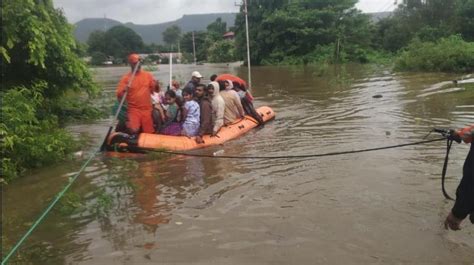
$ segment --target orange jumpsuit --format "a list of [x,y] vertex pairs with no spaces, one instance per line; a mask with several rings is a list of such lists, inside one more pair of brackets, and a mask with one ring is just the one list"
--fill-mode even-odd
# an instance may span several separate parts
[[465,143],[471,143],[474,135],[474,125],[472,125],[457,131],[457,133],[460,137]]
[[[153,133],[154,131],[152,116],[152,112],[153,108],[151,100],[151,94],[155,85],[155,81],[151,73],[141,70],[137,71],[127,95],[126,100],[128,105],[127,114],[127,120],[126,127],[133,133],[138,133],[141,127],[143,133]],[[120,100],[124,93],[132,74],[131,72],[124,75],[118,85],[116,90],[116,94],[119,100]]]

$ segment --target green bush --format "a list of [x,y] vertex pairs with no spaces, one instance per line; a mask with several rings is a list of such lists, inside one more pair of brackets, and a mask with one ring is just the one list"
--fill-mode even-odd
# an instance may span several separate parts
[[292,55],[288,55],[283,51],[273,51],[267,59],[263,59],[262,62],[263,65],[308,65],[315,64],[328,63],[333,61],[334,51],[334,46],[330,45],[321,46],[317,45],[313,50],[313,51],[305,55],[301,56]]
[[389,53],[385,53],[375,50],[362,48],[357,45],[350,46],[340,51],[339,56],[336,62],[334,45],[317,45],[311,52],[302,56],[288,56],[282,50],[281,52],[277,51],[272,52],[268,59],[262,59],[262,65],[316,65],[338,63],[356,62],[361,63],[380,63],[387,64],[392,57]]
[[395,62],[395,70],[411,71],[409,70],[418,71],[447,72],[470,72],[474,71],[474,43],[465,41],[458,35],[454,35],[447,38],[443,38],[435,42],[423,42],[418,39],[414,39],[402,53],[398,57]]
[[41,92],[47,86],[46,82],[39,82],[29,88],[22,86],[13,88],[5,92],[2,92],[2,104],[1,109],[3,117],[0,123],[0,135],[2,139],[0,144],[2,155],[2,177],[6,182],[15,177],[25,169],[39,167],[54,162],[64,160],[67,153],[71,152],[77,146],[72,136],[64,130],[59,128],[57,117],[51,114],[46,114],[38,115],[44,103],[44,99]]
[[83,47],[79,46],[73,37],[73,26],[69,25],[61,10],[54,8],[53,0],[31,1],[10,1],[2,1],[2,37],[0,47],[2,85],[0,89],[2,118],[0,122],[0,130],[2,159],[2,180],[11,180],[25,169],[37,167],[66,159],[66,154],[74,149],[75,142],[70,134],[60,128],[61,124],[72,119],[86,119],[101,114],[99,109],[92,107],[91,98],[99,93],[99,86],[94,82],[88,67],[78,56],[84,53]]

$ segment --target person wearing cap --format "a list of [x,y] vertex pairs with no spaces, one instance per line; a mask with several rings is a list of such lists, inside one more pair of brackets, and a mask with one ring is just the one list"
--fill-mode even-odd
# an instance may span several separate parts
[[195,72],[192,72],[191,80],[188,82],[184,88],[185,89],[190,89],[194,96],[196,86],[199,84],[202,78],[202,75],[197,71],[193,71]]
[[141,132],[148,133],[153,133],[154,129],[152,115],[153,106],[151,100],[151,94],[153,93],[155,86],[155,81],[151,73],[140,69],[141,67],[139,63],[140,59],[139,54],[129,54],[128,61],[131,67],[131,71],[127,74],[123,75],[116,89],[116,96],[120,101],[125,92],[136,65],[138,64],[137,70],[130,86],[126,97],[126,101],[128,105],[126,126],[129,134],[135,135]]
[[463,141],[466,143],[471,143],[470,150],[466,158],[463,168],[463,176],[458,187],[457,186],[455,204],[445,220],[444,224],[446,229],[461,230],[460,226],[463,220],[469,215],[471,223],[474,223],[474,148],[472,144],[474,133],[474,124],[460,130],[453,130],[449,139],[453,140],[459,143]]

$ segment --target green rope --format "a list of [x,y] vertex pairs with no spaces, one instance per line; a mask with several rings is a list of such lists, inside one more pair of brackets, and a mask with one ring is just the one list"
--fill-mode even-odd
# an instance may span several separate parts
[[[258,157],[220,156],[202,155],[168,151],[156,150],[150,150],[146,149],[147,151],[151,151],[170,154],[190,156],[201,157],[224,158],[230,158],[237,159],[235,158],[246,159],[265,159],[288,158],[303,158],[316,157],[338,155],[344,154],[365,152],[395,148],[407,146],[416,145],[438,141],[446,139],[441,137],[440,139],[436,139],[416,142],[397,145],[366,149],[350,151],[319,154],[306,155],[284,156],[268,156]],[[90,162],[100,151],[100,148],[93,153],[90,157],[83,165],[77,174],[72,177],[69,182],[50,204],[46,209],[20,240],[16,244],[2,262],[1,265],[8,264],[6,263],[22,244],[26,239],[41,222],[44,218],[50,211],[70,187]]]
[[79,171],[79,172],[75,174],[71,179],[70,177],[69,183],[65,186],[61,192],[57,194],[55,198],[43,212],[41,215],[30,228],[16,244],[10,251],[6,257],[2,261],[1,265],[7,264],[8,261],[12,256],[35,229],[61,198],[75,181],[78,177],[85,169],[86,167],[92,160],[100,151],[96,150],[83,165]]

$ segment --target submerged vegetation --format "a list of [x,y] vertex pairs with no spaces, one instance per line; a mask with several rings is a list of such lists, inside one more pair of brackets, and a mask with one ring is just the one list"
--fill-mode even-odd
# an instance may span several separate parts
[[2,37],[0,49],[2,64],[1,110],[3,116],[0,123],[2,162],[2,180],[8,181],[21,174],[25,169],[38,167],[65,159],[67,154],[76,148],[77,144],[69,133],[61,128],[61,124],[72,118],[93,117],[98,115],[100,111],[87,104],[89,98],[97,94],[98,86],[93,82],[92,77],[87,67],[79,57],[82,49],[76,42],[72,34],[72,28],[68,23],[62,12],[54,8],[51,0],[41,1],[18,1],[8,0],[3,2],[2,9],[3,22],[2,27]]
[[443,38],[434,42],[423,42],[418,39],[414,39],[400,55],[395,62],[396,69],[404,70],[423,71],[463,72],[468,72],[474,70],[474,43],[465,41],[459,36],[452,36],[447,38]]
[[3,115],[1,123],[2,145],[2,174],[8,180],[17,176],[23,169],[37,167],[64,159],[68,153],[74,149],[75,143],[72,136],[58,126],[58,120],[56,116],[45,112],[45,101],[41,91],[46,88],[47,82],[39,82],[27,88],[25,87],[15,87],[3,93],[1,110]]

